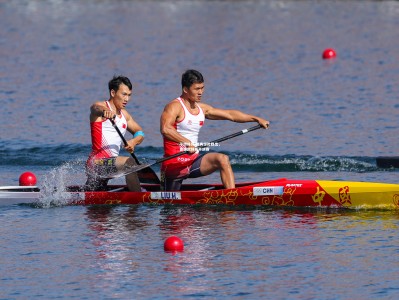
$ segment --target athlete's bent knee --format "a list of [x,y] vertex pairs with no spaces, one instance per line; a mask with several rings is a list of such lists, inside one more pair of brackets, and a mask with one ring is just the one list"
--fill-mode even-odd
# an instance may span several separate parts
[[220,168],[221,167],[229,167],[230,165],[229,157],[228,156],[224,154],[220,154],[219,159]]

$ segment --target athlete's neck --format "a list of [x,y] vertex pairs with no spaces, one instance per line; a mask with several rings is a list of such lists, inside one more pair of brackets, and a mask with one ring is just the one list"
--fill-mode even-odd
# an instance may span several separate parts
[[111,98],[109,101],[108,99],[109,106],[110,104],[110,109],[116,113],[116,115],[119,115],[117,116],[121,115],[121,109],[117,109],[115,104],[113,102]]
[[197,101],[191,100],[183,95],[180,96],[180,97],[183,101],[186,106],[187,107],[193,109],[195,109],[197,107],[196,102]]

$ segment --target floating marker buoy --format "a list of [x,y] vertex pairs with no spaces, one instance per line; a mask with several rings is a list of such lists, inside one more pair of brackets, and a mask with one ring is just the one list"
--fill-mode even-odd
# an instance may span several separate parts
[[322,56],[324,60],[325,59],[329,59],[337,57],[336,56],[336,51],[334,49],[330,48],[326,49],[325,49]]
[[19,178],[19,185],[22,186],[35,186],[37,182],[37,180],[35,174],[31,172],[25,172],[21,174]]
[[184,244],[182,240],[178,237],[176,236],[172,236],[168,238],[167,238],[164,243],[164,250],[167,251],[180,252],[184,250]]

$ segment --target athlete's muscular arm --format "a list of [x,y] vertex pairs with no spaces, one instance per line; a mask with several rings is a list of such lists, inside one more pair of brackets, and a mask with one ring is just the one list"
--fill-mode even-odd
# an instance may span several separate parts
[[269,121],[259,117],[253,115],[247,114],[238,110],[227,110],[215,108],[207,104],[201,103],[199,104],[204,112],[206,118],[212,120],[229,120],[235,122],[241,123],[252,122],[256,122],[260,124],[263,128],[268,128],[269,124]]
[[192,153],[196,152],[195,146],[191,144],[191,141],[178,133],[174,126],[174,123],[184,118],[184,111],[179,103],[174,101],[166,105],[161,115],[160,124],[160,131],[163,136],[167,139],[175,142],[184,144],[188,145],[188,150]]
[[[90,108],[90,122],[95,122],[104,120],[102,119],[104,111],[109,111],[111,115],[111,112],[104,102],[98,101],[100,102],[95,102]],[[109,116],[111,117],[113,116]]]
[[[122,111],[126,119],[127,123],[127,131],[134,135],[134,133],[141,131],[143,131],[142,128],[133,118],[124,108]],[[134,152],[134,150],[135,146],[140,144],[144,141],[144,136],[140,135],[138,135],[127,141],[128,145],[124,148],[129,152]]]

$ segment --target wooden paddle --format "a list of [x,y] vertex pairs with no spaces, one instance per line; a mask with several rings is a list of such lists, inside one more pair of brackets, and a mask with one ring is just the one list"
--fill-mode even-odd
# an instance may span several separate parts
[[[137,171],[140,183],[147,183],[160,184],[160,181],[155,171],[148,166],[144,165],[141,165],[139,161],[133,152],[131,153],[130,153],[135,162],[138,166],[143,166],[143,168],[141,168]],[[113,118],[110,119],[112,125],[115,129],[122,140],[125,146],[127,146],[128,145],[126,140],[117,126]],[[111,176],[107,178],[113,178],[115,177],[111,175]],[[120,174],[118,177],[121,176]],[[130,173],[125,174],[126,175]]]
[[[153,165],[158,164],[170,159],[189,153],[188,151],[182,151],[170,156],[165,157],[157,160],[151,163],[134,166],[130,168],[116,174],[110,176],[110,178],[115,178],[129,174],[134,172],[138,172],[147,168],[149,168]],[[239,136],[258,129],[262,128],[262,126],[261,125],[257,125],[250,128],[241,130],[242,131],[237,132],[210,142],[209,144],[216,144],[229,139]]]

